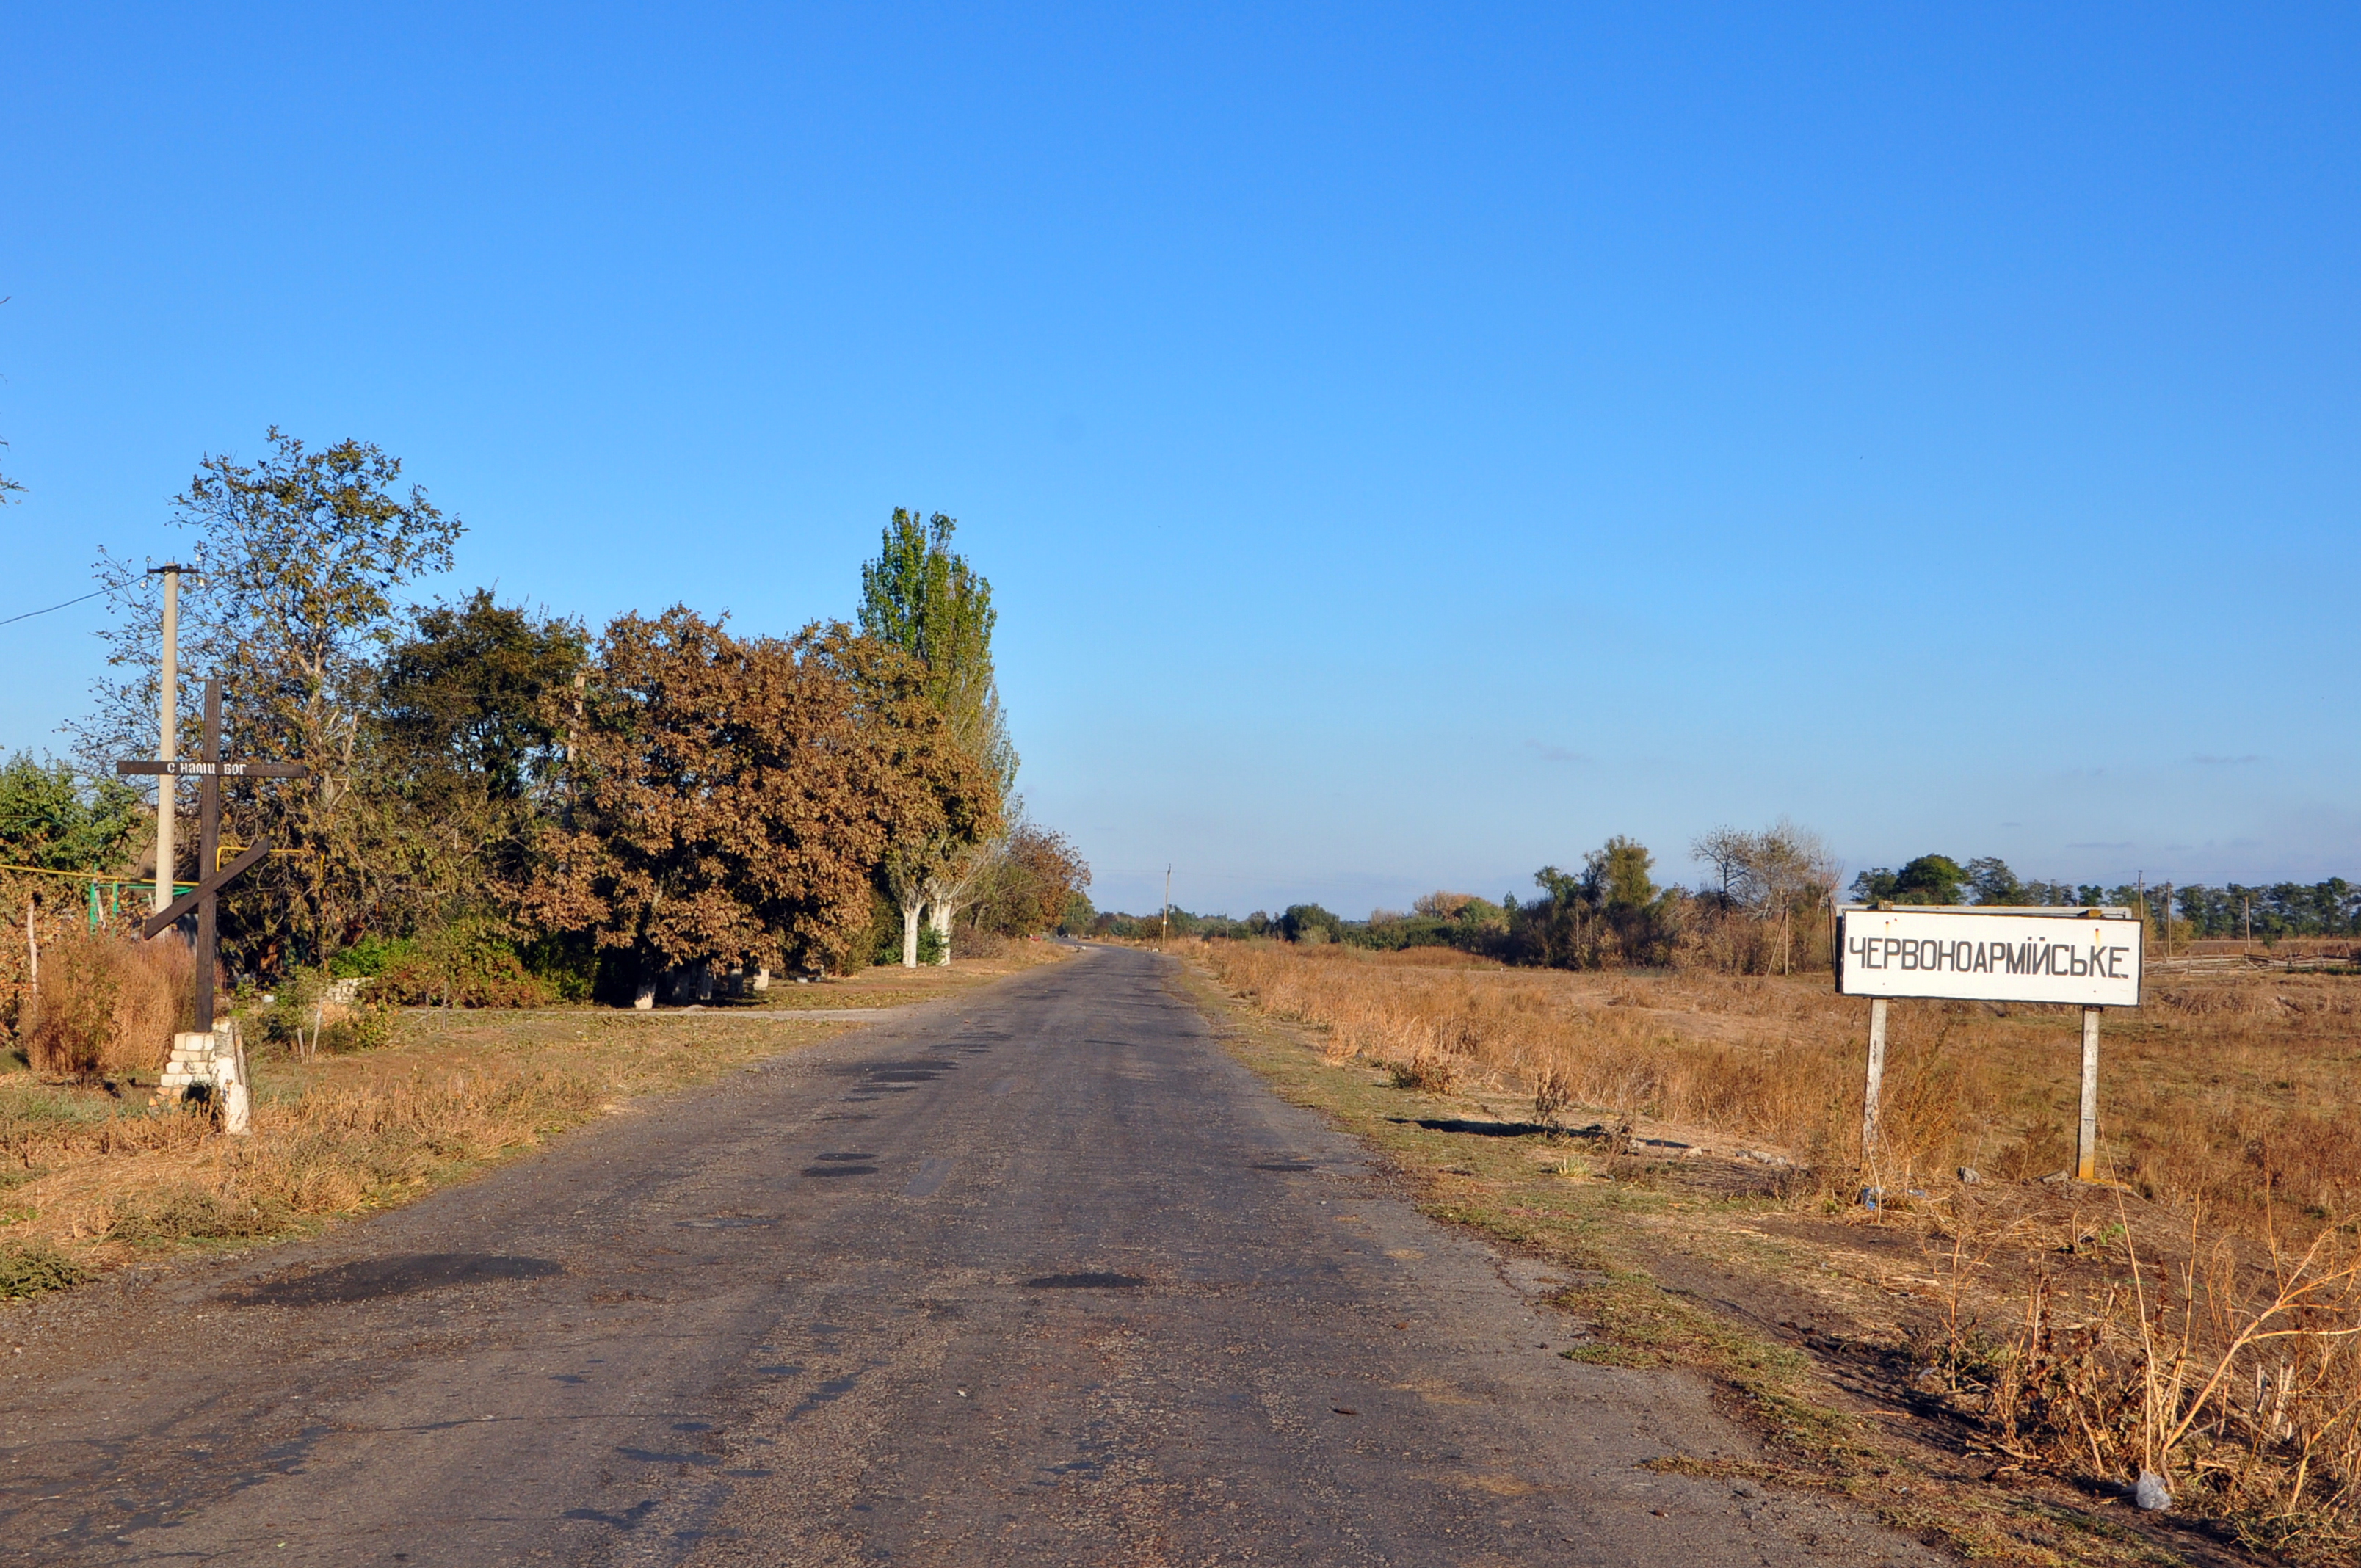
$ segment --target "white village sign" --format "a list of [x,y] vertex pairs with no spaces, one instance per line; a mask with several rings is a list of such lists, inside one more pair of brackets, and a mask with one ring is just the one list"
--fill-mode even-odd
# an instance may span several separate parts
[[2099,1014],[2103,1006],[2139,1006],[2145,925],[2126,909],[2109,907],[2045,909],[1978,907],[1848,908],[1839,913],[1836,961],[1837,991],[1872,999],[1863,1125],[1863,1162],[1874,1163],[1889,998],[1926,998],[2069,1004],[2081,1006],[2083,1057],[2076,1177],[2088,1182],[2095,1177]]

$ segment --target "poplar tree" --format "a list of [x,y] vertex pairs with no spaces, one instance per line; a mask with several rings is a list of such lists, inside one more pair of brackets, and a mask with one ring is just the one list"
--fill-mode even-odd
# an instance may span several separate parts
[[904,963],[916,966],[919,915],[930,904],[933,926],[943,938],[940,961],[949,962],[952,915],[992,861],[1018,765],[997,694],[991,644],[996,619],[988,581],[950,546],[957,521],[939,511],[922,521],[914,510],[896,508],[884,532],[879,556],[863,565],[859,625],[862,634],[912,655],[921,663],[923,695],[944,718],[951,740],[973,761],[991,787],[991,810],[978,814],[973,835],[937,833],[897,840],[884,861],[884,880],[904,919]]
[[917,511],[897,508],[884,532],[880,555],[863,565],[859,631],[915,656],[926,666],[922,689],[949,722],[952,737],[994,778],[1004,799],[1013,786],[1019,761],[1007,733],[997,690],[991,643],[996,621],[989,582],[950,546],[957,521],[938,511],[922,522]]

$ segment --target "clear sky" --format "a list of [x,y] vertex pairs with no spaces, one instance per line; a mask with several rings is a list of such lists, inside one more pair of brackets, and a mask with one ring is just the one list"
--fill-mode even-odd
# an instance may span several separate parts
[[[0,459],[28,492],[0,517],[0,617],[83,592],[94,548],[169,555],[168,503],[206,452],[260,453],[265,427],[379,442],[469,529],[445,595],[478,584],[590,620],[682,601],[763,631],[851,611],[859,565],[895,504],[949,511],[1001,604],[1000,668],[1034,815],[1072,833],[1098,870],[1101,906],[1154,907],[1168,861],[1180,905],[1235,912],[1315,897],[1352,916],[1440,886],[1499,896],[1620,831],[1683,876],[1698,830],[1794,817],[1861,868],[1933,850],[2071,881],[2361,876],[2355,658],[2361,474],[2361,15],[2349,6],[1093,7],[43,6],[15,5],[0,64]],[[53,749],[100,665],[91,606],[0,629],[0,748]]]

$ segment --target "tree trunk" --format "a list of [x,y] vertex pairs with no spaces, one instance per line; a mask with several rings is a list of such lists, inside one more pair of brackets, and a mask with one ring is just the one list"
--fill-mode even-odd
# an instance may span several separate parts
[[937,901],[933,906],[932,925],[942,941],[937,963],[947,967],[951,961],[951,938],[954,910],[948,901]]
[[918,938],[920,921],[924,907],[922,904],[906,904],[902,910],[904,924],[903,965],[906,968],[917,968],[918,963]]

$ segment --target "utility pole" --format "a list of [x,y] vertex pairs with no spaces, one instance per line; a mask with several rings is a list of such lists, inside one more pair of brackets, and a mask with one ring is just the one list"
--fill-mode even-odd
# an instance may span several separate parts
[[[169,763],[176,760],[178,587],[181,573],[188,568],[179,563],[150,568],[148,575],[163,576],[159,699],[159,762]],[[168,770],[158,778],[156,871],[151,910],[159,913],[174,901],[177,777]],[[201,881],[208,868],[200,868]]]
[[1159,951],[1169,939],[1170,913],[1171,906],[1170,898],[1171,865],[1168,863],[1162,910],[1160,917]]

